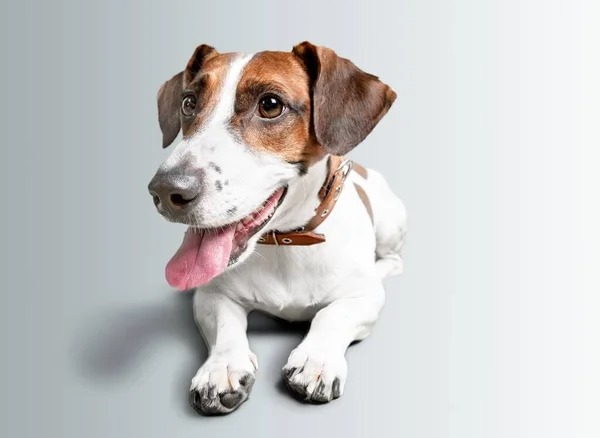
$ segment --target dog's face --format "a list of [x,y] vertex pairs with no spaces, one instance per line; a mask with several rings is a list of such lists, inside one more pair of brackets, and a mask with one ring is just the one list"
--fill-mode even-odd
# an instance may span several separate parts
[[158,92],[159,123],[163,133],[163,147],[170,146],[181,130],[183,138],[150,182],[149,189],[159,212],[169,220],[189,225],[183,244],[167,267],[167,281],[182,291],[206,283],[228,267],[241,261],[251,253],[262,229],[266,226],[284,200],[289,183],[307,173],[310,166],[328,154],[345,154],[363,140],[388,110],[396,96],[389,87],[328,49],[302,43],[289,52],[262,52],[255,55],[220,53],[205,44],[198,47],[184,70],[165,83]]

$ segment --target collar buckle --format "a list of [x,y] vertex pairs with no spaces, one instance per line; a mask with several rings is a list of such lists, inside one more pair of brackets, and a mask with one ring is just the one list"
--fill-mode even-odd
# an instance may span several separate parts
[[347,176],[352,168],[352,164],[353,164],[352,160],[345,158],[340,164],[334,173],[334,175],[336,175],[340,172],[342,172],[342,180],[345,180]]

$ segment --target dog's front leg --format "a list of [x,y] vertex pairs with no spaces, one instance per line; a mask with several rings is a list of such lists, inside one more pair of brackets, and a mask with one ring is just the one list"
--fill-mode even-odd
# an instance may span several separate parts
[[250,350],[246,333],[248,310],[219,291],[199,289],[195,292],[194,301],[194,315],[199,328],[205,339],[209,352],[209,357],[199,370],[192,381],[190,392],[190,403],[197,411],[208,414],[224,414],[233,411],[247,399],[254,383],[257,366],[257,358]]
[[300,345],[292,352],[283,370],[283,379],[290,390],[302,400],[312,402],[328,402],[341,396],[343,392],[347,374],[347,364],[345,358],[346,349],[352,342],[366,338],[377,318],[384,300],[383,288],[379,286],[376,290],[363,296],[339,299],[333,302],[318,312],[311,323],[311,327],[307,335]]

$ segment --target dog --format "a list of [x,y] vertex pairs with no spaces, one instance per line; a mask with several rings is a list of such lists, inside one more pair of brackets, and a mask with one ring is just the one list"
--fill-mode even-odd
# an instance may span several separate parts
[[406,233],[406,208],[379,173],[351,162],[344,156],[365,139],[394,103],[397,94],[387,85],[329,49],[303,41],[290,52],[220,53],[209,45],[198,46],[184,69],[162,85],[157,95],[158,117],[165,149],[182,133],[182,139],[156,172],[148,187],[158,212],[168,220],[188,225],[181,247],[165,267],[168,284],[179,290],[195,289],[193,304],[195,319],[209,350],[209,356],[191,382],[190,401],[193,408],[204,414],[230,414],[249,397],[259,365],[246,336],[248,312],[259,311],[290,321],[312,321],[307,335],[291,353],[282,371],[284,382],[294,395],[306,402],[325,403],[342,396],[347,376],[346,349],[351,343],[367,338],[384,302],[383,279],[403,272],[402,250]]

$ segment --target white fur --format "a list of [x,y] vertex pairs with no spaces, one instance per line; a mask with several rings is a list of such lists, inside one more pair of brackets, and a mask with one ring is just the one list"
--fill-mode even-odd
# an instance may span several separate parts
[[[257,365],[256,357],[250,350],[246,334],[246,318],[249,311],[258,310],[289,320],[312,320],[311,328],[304,340],[291,354],[283,370],[285,382],[303,398],[315,401],[328,401],[341,395],[347,375],[345,352],[350,343],[367,337],[384,301],[383,277],[402,273],[401,249],[404,242],[406,215],[404,207],[377,172],[370,170],[367,181],[352,171],[332,213],[315,231],[326,235],[327,243],[310,246],[256,246],[258,234],[249,241],[247,251],[238,263],[195,292],[194,303],[195,318],[209,348],[209,357],[192,380],[191,391],[196,407],[208,413],[228,413],[247,398]],[[288,183],[287,196],[264,231],[275,230],[287,231],[302,226],[311,218],[318,203],[318,192],[326,176],[327,157],[312,166],[306,176],[297,176],[295,168],[275,155],[257,153],[234,139],[227,129],[226,122],[233,110],[236,87],[244,67],[252,56],[245,56],[234,61],[226,78],[219,104],[209,122],[192,138],[182,141],[164,165],[168,168],[187,160],[206,170],[208,181],[230,181],[220,192],[209,186],[197,213],[204,226],[216,226],[242,218],[252,212],[282,183]],[[361,184],[371,200],[375,221],[373,225],[354,187],[354,183]],[[210,161],[222,169],[222,173],[214,172],[207,166]],[[236,217],[227,216],[226,211],[236,206]]]

